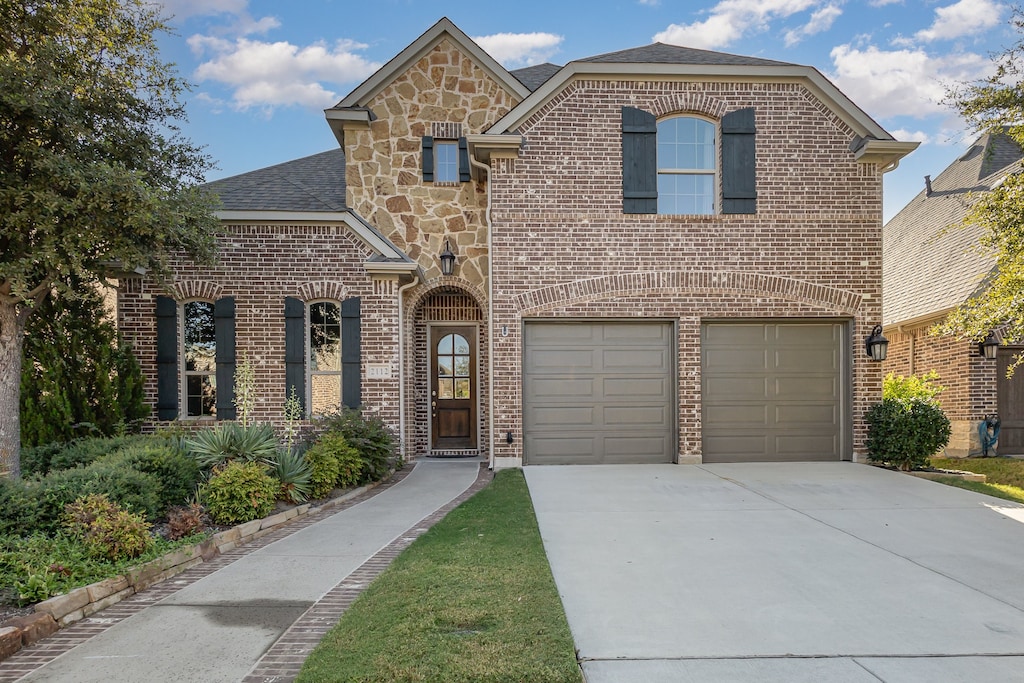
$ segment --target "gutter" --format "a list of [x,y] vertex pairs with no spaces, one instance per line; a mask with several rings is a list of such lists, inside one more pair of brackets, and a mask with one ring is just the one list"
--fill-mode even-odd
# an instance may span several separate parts
[[412,274],[412,280],[408,283],[399,287],[398,292],[398,335],[399,357],[399,420],[400,452],[403,462],[406,462],[407,450],[406,425],[406,407],[405,398],[406,380],[405,376],[406,358],[404,323],[404,295],[405,291],[421,283],[421,274],[418,268]]
[[493,308],[494,274],[492,254],[492,186],[489,175],[489,166],[478,161],[474,154],[469,156],[471,165],[477,168],[487,176],[485,221],[487,228],[487,242],[488,284],[487,288],[488,302],[488,383],[488,445],[487,445],[489,469],[494,470],[494,457],[493,445],[495,440],[494,427],[494,333]]

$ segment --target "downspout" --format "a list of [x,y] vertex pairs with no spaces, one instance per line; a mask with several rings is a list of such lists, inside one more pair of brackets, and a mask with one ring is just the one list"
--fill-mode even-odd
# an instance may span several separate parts
[[399,417],[400,451],[402,462],[406,462],[407,450],[406,419],[405,388],[405,376],[406,356],[404,342],[405,337],[404,330],[404,303],[403,296],[406,290],[420,284],[419,268],[413,274],[413,278],[411,282],[398,288],[398,335],[399,357]]
[[487,258],[488,334],[488,448],[489,469],[494,470],[494,455],[493,446],[495,438],[494,431],[494,351],[493,293],[494,289],[494,277],[492,253],[492,188],[489,175],[489,166],[478,161],[474,156],[470,154],[469,159],[472,166],[476,167],[487,176],[485,217],[487,232]]

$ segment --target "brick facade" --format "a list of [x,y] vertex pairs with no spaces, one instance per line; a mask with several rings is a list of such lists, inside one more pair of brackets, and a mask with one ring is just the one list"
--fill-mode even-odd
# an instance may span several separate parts
[[[367,261],[374,253],[341,222],[227,224],[218,265],[205,269],[183,262],[173,264],[176,299],[236,297],[237,350],[255,361],[259,388],[258,419],[281,421],[285,393],[283,298],[315,300],[362,297],[362,396],[364,405],[399,430],[409,458],[431,454],[428,329],[432,324],[456,322],[477,328],[478,450],[514,464],[522,457],[522,329],[525,320],[553,318],[648,318],[675,322],[677,333],[678,462],[701,461],[701,321],[749,319],[826,319],[847,322],[852,389],[853,455],[861,460],[865,436],[864,411],[879,398],[882,368],[864,357],[863,340],[881,317],[881,167],[869,159],[858,162],[850,147],[858,132],[798,79],[691,78],[575,77],[556,90],[514,131],[523,137],[517,153],[496,155],[469,182],[424,183],[421,170],[422,137],[454,138],[479,135],[520,104],[521,93],[480,64],[454,34],[441,37],[373,92],[357,109],[373,112],[363,124],[354,115],[344,123],[346,205],[411,258],[416,274],[370,275]],[[755,108],[757,212],[743,215],[673,216],[623,214],[621,107],[637,107],[657,115],[694,114],[716,122],[732,110]],[[163,293],[149,280],[134,280],[121,289],[120,325],[139,353],[147,379],[147,398],[156,401],[154,296]],[[459,260],[454,275],[442,276],[437,258],[448,238]],[[439,297],[457,297],[459,313],[448,316],[434,305]],[[369,378],[368,366],[386,366],[389,377]]]

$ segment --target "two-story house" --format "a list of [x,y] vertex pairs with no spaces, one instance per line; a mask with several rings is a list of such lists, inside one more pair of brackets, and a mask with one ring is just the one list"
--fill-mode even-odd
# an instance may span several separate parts
[[858,459],[863,454],[865,410],[880,396],[881,366],[865,354],[865,339],[881,320],[882,174],[917,146],[896,141],[813,67],[660,44],[508,72],[446,18],[441,20],[326,113],[338,149],[209,184],[223,201],[219,264],[210,269],[178,261],[171,292],[143,278],[125,282],[120,293],[120,323],[141,357],[158,420],[231,419],[233,366],[243,354],[256,365],[261,419],[280,420],[285,399],[293,389],[311,415],[341,404],[372,410],[400,433],[407,457],[484,454],[496,465]]

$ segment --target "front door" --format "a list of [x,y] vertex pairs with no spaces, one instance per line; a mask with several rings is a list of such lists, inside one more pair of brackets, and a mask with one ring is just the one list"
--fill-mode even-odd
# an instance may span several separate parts
[[1007,368],[1014,362],[1016,355],[1024,350],[1017,348],[999,347],[997,354],[997,398],[998,414],[1001,421],[1001,431],[997,445],[997,452],[1001,455],[1018,455],[1024,453],[1024,367],[1018,367],[1011,378],[1006,377]]
[[432,445],[433,449],[471,449],[477,447],[476,436],[476,328],[460,326],[434,326],[430,330]]

